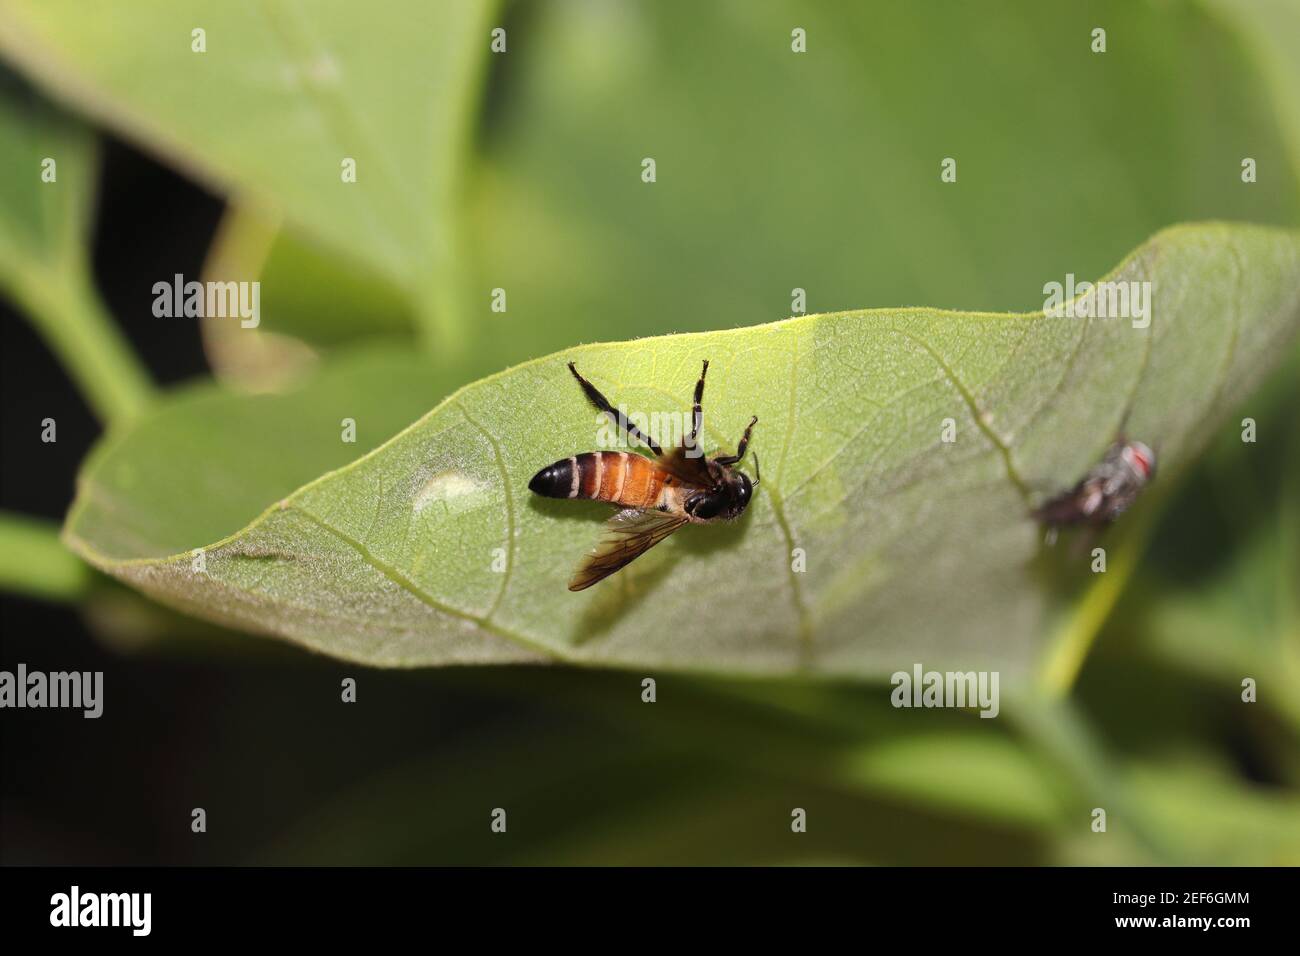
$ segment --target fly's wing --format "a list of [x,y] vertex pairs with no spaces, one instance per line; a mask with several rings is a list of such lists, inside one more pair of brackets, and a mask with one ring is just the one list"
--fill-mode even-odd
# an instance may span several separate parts
[[684,517],[652,510],[624,509],[608,519],[604,536],[593,551],[580,564],[568,586],[570,591],[579,591],[591,586],[620,569],[661,541],[687,521]]
[[688,455],[686,446],[679,446],[665,452],[655,460],[658,466],[685,483],[703,488],[713,487],[714,480],[708,466],[707,460],[702,453],[695,456]]
[[1048,525],[1061,526],[1093,522],[1097,520],[1098,511],[1106,499],[1101,479],[1089,478],[1081,482],[1073,489],[1050,500],[1034,511],[1034,516],[1040,521]]
[[1067,493],[1058,496],[1047,501],[1033,510],[1031,515],[1038,521],[1049,526],[1059,526],[1073,523],[1078,520],[1078,511],[1073,494]]

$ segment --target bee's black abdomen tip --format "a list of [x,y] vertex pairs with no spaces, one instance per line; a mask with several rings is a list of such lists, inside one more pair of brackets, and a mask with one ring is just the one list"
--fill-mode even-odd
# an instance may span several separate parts
[[548,466],[538,471],[529,482],[529,490],[541,496],[556,498],[570,498],[573,485],[572,472],[572,464],[570,460],[564,460]]

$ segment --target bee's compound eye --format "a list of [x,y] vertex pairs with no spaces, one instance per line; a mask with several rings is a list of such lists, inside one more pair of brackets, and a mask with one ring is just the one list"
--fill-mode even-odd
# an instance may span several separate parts
[[740,473],[737,494],[739,501],[742,506],[747,505],[752,495],[752,483],[746,474]]

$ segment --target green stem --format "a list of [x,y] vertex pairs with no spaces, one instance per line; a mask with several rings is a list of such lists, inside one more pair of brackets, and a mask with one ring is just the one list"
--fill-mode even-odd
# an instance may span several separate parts
[[467,347],[464,325],[464,305],[459,281],[453,269],[441,268],[431,274],[444,278],[442,283],[428,282],[415,292],[414,317],[423,344],[429,354],[447,366],[465,358]]
[[30,273],[14,286],[13,292],[37,329],[84,395],[101,421],[115,424],[135,418],[151,399],[153,387],[148,375],[108,314],[88,274],[80,267],[60,271]]
[[1120,547],[1107,549],[1113,556],[1106,571],[1098,575],[1056,633],[1049,646],[1045,662],[1040,672],[1040,686],[1048,697],[1054,699],[1066,696],[1075,683],[1097,635],[1124,591],[1143,553],[1160,510],[1160,502],[1151,502],[1151,506],[1134,515],[1134,521]]
[[74,602],[82,597],[94,579],[90,568],[68,550],[60,540],[58,527],[53,523],[8,512],[0,512],[0,589],[46,600]]

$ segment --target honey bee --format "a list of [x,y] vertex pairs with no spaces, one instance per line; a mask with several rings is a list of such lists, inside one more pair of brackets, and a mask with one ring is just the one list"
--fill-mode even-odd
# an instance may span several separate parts
[[568,362],[568,367],[590,401],[633,439],[648,447],[654,457],[623,451],[582,452],[544,467],[531,478],[529,490],[546,497],[605,501],[622,507],[607,523],[605,535],[580,564],[568,586],[573,592],[587,588],[616,572],[687,523],[708,523],[735,519],[744,512],[760,479],[757,460],[754,480],[734,468],[745,456],[757,416],[747,425],[734,455],[717,455],[709,460],[696,446],[703,420],[702,397],[709,363],[706,359],[695,389],[691,428],[681,445],[666,452],[616,408]]
[[1071,489],[1049,500],[1034,511],[1034,517],[1048,527],[1051,539],[1060,527],[1074,525],[1104,526],[1111,523],[1133,504],[1143,487],[1155,476],[1155,455],[1145,443],[1121,438],[1110,447],[1101,462],[1093,468]]

